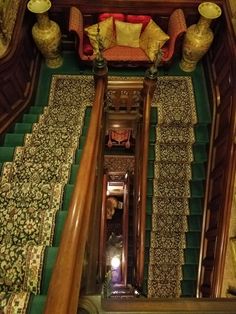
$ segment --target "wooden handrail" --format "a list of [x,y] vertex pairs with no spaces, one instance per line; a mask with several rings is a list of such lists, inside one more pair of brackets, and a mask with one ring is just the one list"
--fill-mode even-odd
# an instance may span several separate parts
[[95,101],[93,105],[89,127],[76,180],[75,186],[69,208],[68,215],[63,232],[57,259],[53,272],[49,288],[45,309],[45,314],[50,314],[54,313],[61,314],[72,314],[77,313],[78,302],[80,290],[80,285],[82,273],[84,256],[86,245],[91,212],[96,175],[97,158],[99,149],[100,127],[102,123],[103,103],[105,88],[104,76],[97,79],[96,84]]
[[221,292],[223,283],[225,266],[227,246],[229,242],[229,231],[230,225],[233,195],[234,191],[233,190],[236,171],[236,147],[233,143],[231,153],[231,164],[230,162],[228,173],[234,174],[228,178],[226,186],[225,204],[222,215],[224,219],[221,220],[220,230],[219,235],[219,240],[217,244],[218,248],[217,253],[215,259],[215,269],[213,277],[213,291],[212,293],[213,297],[219,298],[221,296]]
[[[222,45],[213,46],[212,52],[207,57],[207,73],[211,91],[210,95],[212,104],[212,112],[213,116],[211,132],[211,139],[209,148],[208,161],[205,195],[203,225],[202,229],[197,292],[197,297],[220,297],[223,283],[227,246],[229,241],[228,235],[231,217],[231,210],[233,195],[233,189],[236,171],[236,147],[235,143],[236,125],[236,86],[235,82],[236,75],[235,58],[236,54],[234,37],[228,34]],[[222,51],[227,51],[227,63],[221,68],[221,59]],[[223,25],[219,30],[223,35],[226,31]],[[222,11],[226,12],[225,4],[222,4]],[[230,114],[225,115],[225,107]],[[221,153],[218,159],[217,152]],[[227,13],[224,19],[228,19]],[[231,33],[230,28],[227,33]],[[222,35],[217,34],[218,37]]]
[[129,219],[129,200],[130,186],[130,182],[129,173],[127,172],[125,176],[125,180],[123,202],[124,206],[123,207],[123,219],[122,223],[123,227],[122,226],[123,232],[122,230],[123,236],[123,240],[122,259],[122,277],[123,283],[126,287],[127,283],[127,279],[128,273],[127,274],[128,268],[128,239]]
[[163,299],[159,298],[140,298],[120,299],[119,302],[111,298],[106,298],[99,300],[95,303],[98,307],[98,314],[102,308],[102,313],[106,314],[119,313],[123,312],[128,313],[143,313],[168,314],[173,313],[190,314],[192,313],[197,314],[205,314],[209,313],[220,314],[234,314],[236,311],[236,300],[233,298],[219,298],[215,299],[211,298],[204,298],[200,299],[192,298],[177,298],[173,299],[167,298]]
[[137,265],[136,282],[139,288],[142,286],[144,273],[144,262],[145,240],[146,216],[146,205],[147,185],[147,181],[149,141],[150,117],[151,102],[152,100],[156,85],[156,79],[145,78],[144,83],[144,98],[143,117],[143,121],[141,131],[141,143],[140,148],[141,152],[139,152],[141,157],[140,158],[139,183],[139,193],[138,197],[139,201],[138,203],[139,211],[138,224],[137,228],[138,234],[137,236],[138,240]]
[[103,177],[103,181],[102,198],[101,220],[100,225],[100,237],[99,256],[99,278],[102,282],[104,280],[106,271],[105,270],[105,266],[106,260],[105,251],[106,231],[107,233],[106,227],[107,229],[106,222],[105,224],[107,217],[106,206],[107,200],[106,202],[107,195],[106,197],[107,183],[107,173],[105,173]]
[[[211,135],[209,144],[208,163],[206,173],[205,191],[205,195],[203,207],[202,229],[201,234],[201,242],[199,256],[198,270],[198,274],[196,292],[196,297],[199,298],[201,297],[201,290],[200,292],[202,281],[202,268],[204,245],[205,234],[207,226],[206,227],[207,219],[207,201],[208,201],[207,197],[209,192],[210,174],[211,163],[213,156],[213,146],[214,132],[216,120],[216,96],[213,92],[213,100],[214,104],[212,108],[212,116],[211,131]],[[211,79],[211,86],[212,90],[214,90],[213,83]]]

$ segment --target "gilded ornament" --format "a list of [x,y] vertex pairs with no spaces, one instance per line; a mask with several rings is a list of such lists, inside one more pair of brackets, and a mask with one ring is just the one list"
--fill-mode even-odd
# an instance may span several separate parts
[[30,0],[27,5],[28,9],[32,12],[36,14],[37,20],[32,29],[32,35],[36,45],[44,57],[45,57],[47,66],[51,68],[57,68],[61,66],[63,62],[62,57],[60,53],[61,37],[61,32],[59,27],[57,23],[49,19],[47,11],[51,8],[51,2],[48,0]]
[[221,8],[217,4],[210,2],[203,2],[198,6],[198,10],[201,16],[197,24],[194,24],[189,27],[186,32],[183,44],[183,52],[182,59],[180,63],[180,68],[186,72],[190,72],[194,71],[198,62],[205,54],[208,50],[213,40],[214,36],[212,30],[210,29],[210,25],[212,20],[218,18],[221,14]]

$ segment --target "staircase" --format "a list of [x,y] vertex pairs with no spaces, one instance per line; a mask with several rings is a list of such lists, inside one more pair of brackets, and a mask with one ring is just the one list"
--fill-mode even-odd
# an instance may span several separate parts
[[50,102],[48,106],[31,106],[19,122],[15,124],[11,132],[6,133],[3,144],[0,148],[0,164],[1,168],[0,187],[0,247],[1,251],[0,258],[1,263],[0,280],[0,310],[17,312],[24,308],[29,313],[42,313],[53,268],[56,259],[58,248],[70,201],[80,160],[90,116],[91,108],[87,107],[81,102],[81,106],[71,103],[65,105],[58,102]]
[[[165,121],[160,114],[160,108],[152,107],[151,112],[150,140],[148,174],[145,264],[145,283],[143,287],[143,293],[150,297],[188,296],[193,298],[196,294],[196,285],[204,191],[205,169],[205,164],[207,160],[208,128],[210,121],[210,116],[207,103],[197,103],[197,123],[195,122],[190,141],[181,146],[181,142],[174,142],[175,138],[168,135],[172,140],[166,142],[163,133],[167,125],[174,129],[177,125],[181,128],[179,121]],[[44,221],[46,231],[49,218],[55,228],[48,233],[42,228],[21,237],[21,232],[16,229],[12,235],[8,228],[5,217],[1,224],[1,246],[4,251],[7,244],[13,247],[12,252],[22,249],[22,245],[26,245],[25,255],[21,255],[23,260],[31,254],[28,250],[29,244],[41,248],[35,253],[41,257],[37,273],[41,279],[41,285],[38,281],[34,287],[25,285],[24,272],[21,276],[24,280],[23,292],[25,299],[23,306],[27,306],[29,313],[42,312],[53,267],[56,257],[62,231],[79,164],[90,116],[91,108],[85,110],[78,115],[72,115],[80,118],[74,123],[80,125],[75,134],[74,126],[70,129],[70,122],[68,127],[70,136],[64,138],[62,132],[52,122],[56,115],[49,107],[32,106],[20,122],[16,123],[11,133],[6,134],[3,145],[0,149],[0,159],[2,174],[1,179],[3,190],[0,197],[0,212],[4,214],[7,202],[3,195],[16,195],[20,202],[15,205],[21,207],[25,186],[30,183],[32,187],[37,184],[43,188],[35,194],[26,194],[33,202],[40,194],[45,193],[45,185],[49,185],[50,189],[43,201],[36,201],[40,214],[36,215],[37,227],[39,222]],[[164,246],[160,249],[165,248],[167,238],[177,247],[181,262],[175,268],[178,275],[178,282],[172,295],[168,291],[159,296],[159,289],[150,292],[150,286],[155,287],[155,282],[160,276],[154,272],[159,268],[151,254],[162,242]],[[52,139],[48,135],[50,129],[53,130],[55,145],[66,150],[59,150],[62,164],[58,163],[56,169],[52,170],[50,160],[46,153]],[[14,287],[9,289],[10,281],[0,285],[4,296],[0,304],[4,308],[6,301],[13,296],[12,305],[16,304],[20,298]],[[54,209],[48,213],[39,209],[44,203]],[[169,200],[169,208],[159,206],[164,198]],[[168,229],[170,225],[173,226],[182,224],[182,231]],[[172,173],[171,163],[178,164],[177,172]],[[171,269],[167,259],[166,264],[162,262],[162,269]],[[159,147],[171,148],[173,154],[167,153]],[[176,187],[181,187],[178,192],[171,190],[174,181]],[[45,153],[43,159],[38,153],[38,146]],[[182,139],[186,134],[186,129],[182,126]],[[10,211],[6,214],[15,217],[15,211]],[[64,114],[69,115],[68,107],[64,107]],[[70,144],[73,148],[71,153],[66,152]],[[182,178],[188,179],[183,189]],[[161,184],[170,183],[161,190]],[[49,193],[54,191],[55,197],[51,197]],[[190,127],[189,121],[185,122],[185,126]],[[40,171],[46,166],[48,171]],[[163,216],[168,219],[163,224]],[[160,235],[161,225],[164,233]],[[165,118],[172,115],[165,113]],[[176,236],[171,239],[171,233]],[[177,194],[182,190],[183,195]],[[68,122],[72,119],[68,115]],[[0,258],[3,261],[3,254]]]
[[[164,102],[167,98],[157,99],[158,120],[154,132],[153,128],[156,122],[154,118],[150,130],[149,164],[146,225],[146,238],[144,280],[143,293],[149,297],[195,297],[197,277],[201,230],[203,201],[204,195],[205,165],[207,161],[207,146],[209,138],[208,129],[210,118],[208,103],[197,103],[196,112],[194,107],[188,106],[187,95],[185,95],[184,107],[180,108],[182,104],[174,99],[169,105]],[[163,82],[159,82],[157,94],[163,86]],[[151,117],[155,117],[155,113],[152,113]],[[171,91],[171,85],[167,90]]]

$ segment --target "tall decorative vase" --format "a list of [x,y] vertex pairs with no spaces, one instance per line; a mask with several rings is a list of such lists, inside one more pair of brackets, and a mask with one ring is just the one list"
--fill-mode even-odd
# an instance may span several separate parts
[[180,63],[180,68],[186,72],[190,72],[194,71],[198,62],[205,54],[208,50],[213,40],[214,36],[212,30],[210,29],[210,25],[212,20],[218,18],[221,14],[221,8],[216,4],[212,2],[203,2],[198,6],[198,10],[201,16],[197,24],[192,25],[188,28],[184,38],[183,47],[183,52],[182,59]]
[[32,29],[32,35],[36,45],[42,54],[45,58],[46,63],[48,67],[52,68],[56,68],[61,66],[63,62],[62,57],[60,53],[61,37],[61,32],[59,27],[57,23],[49,19],[48,15],[48,11],[51,6],[51,2],[48,0],[30,0],[27,5],[28,10],[36,14],[37,20]]

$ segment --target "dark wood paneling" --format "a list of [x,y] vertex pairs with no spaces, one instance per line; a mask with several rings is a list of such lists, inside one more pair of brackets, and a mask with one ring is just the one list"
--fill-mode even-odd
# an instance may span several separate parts
[[[213,161],[211,166],[212,166],[213,171],[218,173],[218,177],[220,173],[218,169],[216,172],[216,167],[220,167],[222,165],[223,169],[224,168],[224,164],[228,147],[227,139],[223,139],[222,136],[223,131],[225,131],[225,137],[227,134],[227,128],[226,130],[222,130],[215,140],[215,142],[217,142],[214,148],[213,149]],[[212,190],[213,196],[216,192],[214,190],[215,187],[213,187]],[[214,180],[215,182],[215,179]]]
[[223,106],[220,106],[219,110],[222,110],[217,114],[216,121],[217,124],[216,127],[215,139],[217,139],[219,135],[220,137],[221,135],[221,130],[227,130],[228,127],[229,129],[232,112],[232,94],[230,89],[227,90],[224,96],[224,104],[221,105]]
[[184,11],[188,26],[195,22],[196,22],[199,17],[197,5],[203,1],[199,0],[192,1],[192,0],[181,1],[169,0],[146,0],[142,1],[132,0],[116,0],[112,1],[108,0],[95,1],[91,0],[80,0],[82,1],[70,0],[66,1],[62,0],[54,0],[50,12],[51,18],[58,22],[63,33],[68,36],[68,30],[69,10],[71,6],[75,6],[80,9],[84,16],[88,15],[90,25],[92,24],[91,17],[91,13],[93,16],[93,21],[97,23],[97,14],[105,12],[115,12],[127,14],[145,14],[152,15],[153,19],[157,21],[160,26],[166,29],[168,22],[168,18],[175,8],[182,8]]
[[[212,151],[209,178],[208,182],[209,186],[206,205],[207,215],[205,226],[204,244],[202,258],[201,295],[205,297],[219,297],[222,285],[225,256],[230,218],[232,199],[234,176],[235,178],[235,163],[236,153],[234,141],[236,122],[236,66],[235,62],[236,58],[235,45],[227,17],[223,14],[220,24],[215,35],[215,39],[209,55],[209,62],[212,73],[213,98],[212,101],[215,112],[215,121],[212,136]],[[222,12],[226,12],[225,5]]]
[[25,9],[25,5],[26,1],[24,1],[18,13],[16,24],[11,43],[4,57],[0,61],[0,79],[1,83],[0,90],[0,134],[3,134],[20,115],[28,105],[32,96],[37,75],[36,75],[39,63],[38,53],[33,42],[31,34],[32,18]]

